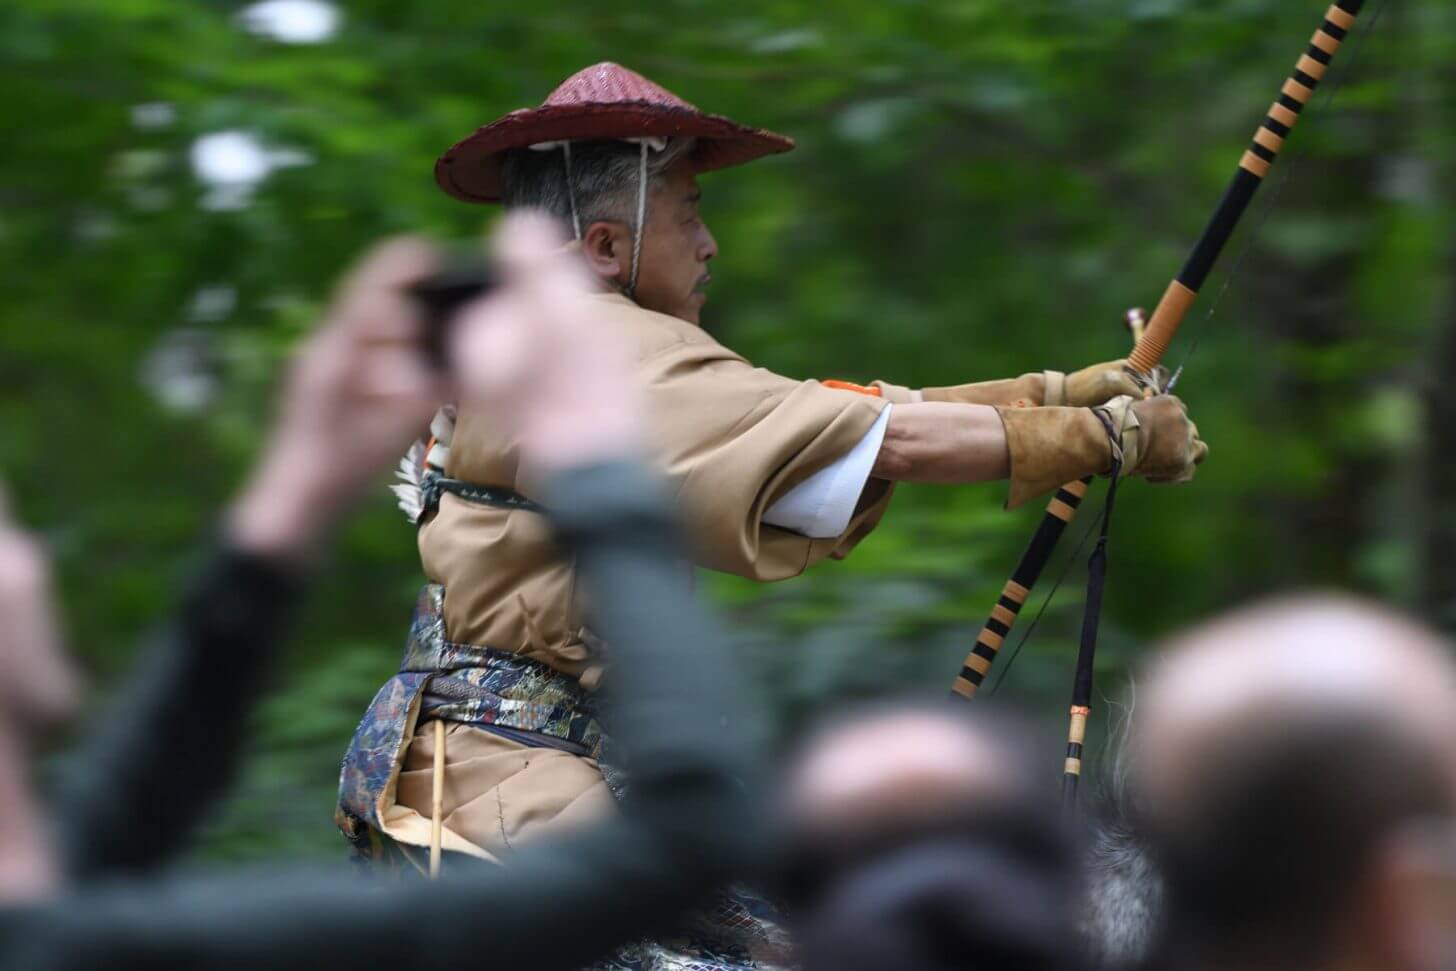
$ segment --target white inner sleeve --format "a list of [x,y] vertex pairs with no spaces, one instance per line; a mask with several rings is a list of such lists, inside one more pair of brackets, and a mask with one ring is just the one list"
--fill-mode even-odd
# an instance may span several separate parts
[[884,437],[892,405],[887,404],[874,424],[851,450],[795,487],[771,506],[763,516],[764,523],[790,530],[814,539],[839,537],[848,526],[872,470]]

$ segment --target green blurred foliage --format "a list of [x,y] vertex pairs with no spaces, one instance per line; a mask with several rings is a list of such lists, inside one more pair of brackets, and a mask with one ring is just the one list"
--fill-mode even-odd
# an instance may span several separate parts
[[[758,364],[792,375],[938,385],[1078,365],[1125,354],[1124,309],[1155,303],[1209,214],[1248,137],[1319,17],[1323,2],[1129,0],[657,3],[651,5],[340,2],[341,29],[322,43],[289,45],[243,28],[242,5],[215,0],[10,0],[0,8],[0,68],[11,135],[0,161],[0,431],[0,467],[22,515],[55,549],[70,640],[105,688],[127,665],[141,631],[168,614],[195,548],[258,449],[280,363],[352,256],[379,235],[416,229],[456,238],[478,234],[496,214],[449,200],[432,183],[432,161],[446,146],[509,109],[538,102],[567,73],[604,58],[632,66],[708,109],[795,135],[797,152],[705,178],[705,213],[722,246],[707,325]],[[1348,44],[1335,73],[1349,76],[1335,102],[1320,95],[1170,356],[1213,456],[1191,487],[1125,489],[1117,518],[1099,674],[1101,689],[1115,699],[1138,657],[1158,634],[1256,594],[1327,584],[1367,591],[1449,623],[1456,617],[1456,525],[1446,497],[1456,484],[1456,412],[1446,385],[1456,361],[1451,165],[1456,12],[1435,0],[1392,2],[1352,65]],[[850,560],[770,588],[714,576],[704,586],[740,622],[746,659],[784,732],[842,698],[945,689],[1040,512],[1002,513],[1000,488],[903,487],[885,524]],[[362,707],[394,666],[419,576],[409,529],[381,489],[330,551],[279,690],[263,712],[248,777],[206,841],[215,857],[339,853],[330,820],[336,763]],[[1070,683],[1085,547],[994,703],[1021,705],[1059,725]],[[198,138],[245,132],[274,154],[267,178],[229,199],[192,170]],[[1042,585],[1050,590],[1094,516],[1083,514]],[[1204,319],[1241,253],[1247,254],[1212,319]]]

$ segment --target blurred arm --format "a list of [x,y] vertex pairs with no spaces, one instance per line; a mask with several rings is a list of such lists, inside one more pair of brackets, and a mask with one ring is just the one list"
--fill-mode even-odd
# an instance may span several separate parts
[[658,481],[633,464],[617,463],[590,467],[552,481],[547,494],[560,541],[574,554],[579,574],[589,593],[593,626],[607,642],[611,666],[605,687],[610,729],[632,782],[626,808],[665,842],[689,884],[704,887],[743,861],[752,846],[750,785],[754,764],[744,692],[734,671],[723,631],[693,595],[686,556],[669,515],[670,501]]
[[259,695],[302,587],[297,575],[277,560],[225,548],[211,555],[185,597],[176,620],[154,638],[156,643],[130,684],[92,724],[85,746],[68,767],[55,813],[65,871],[71,880],[83,880],[106,871],[143,869],[164,861],[190,836],[234,774],[242,747],[246,716]]
[[225,517],[225,543],[191,583],[178,615],[110,711],[91,721],[87,744],[70,772],[57,813],[65,866],[73,880],[108,871],[141,869],[160,863],[183,844],[232,778],[239,760],[247,717],[260,693],[301,590],[295,566],[318,548],[353,499],[402,451],[439,405],[439,380],[420,354],[420,320],[400,289],[433,268],[433,250],[418,240],[400,239],[377,246],[345,280],[327,316],[294,358],[265,454]]
[[748,726],[720,630],[692,597],[658,485],[635,466],[611,462],[552,477],[545,490],[562,543],[574,553],[597,608],[593,622],[613,646],[607,715],[633,781],[622,817],[572,839],[522,850],[507,868],[484,867],[407,889],[339,874],[271,873],[223,880],[120,886],[23,914],[11,951],[0,956],[29,969],[147,966],[155,969],[312,968],[420,962],[423,954],[442,964],[466,959],[480,967],[578,968],[621,944],[666,928],[681,912],[753,860],[757,846]]

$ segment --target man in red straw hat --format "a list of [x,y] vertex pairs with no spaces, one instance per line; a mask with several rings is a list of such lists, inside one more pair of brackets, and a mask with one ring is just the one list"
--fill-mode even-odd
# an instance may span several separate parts
[[[436,179],[445,191],[463,201],[538,208],[559,221],[599,286],[589,311],[630,353],[654,428],[653,445],[701,565],[762,580],[791,578],[825,557],[844,557],[884,515],[896,481],[975,483],[1011,478],[1010,506],[1089,474],[1107,473],[1118,455],[1124,472],[1166,482],[1188,480],[1206,450],[1177,398],[1139,396],[1146,379],[1118,360],[1067,374],[1051,371],[957,387],[914,390],[880,382],[867,387],[782,377],[754,367],[698,327],[717,245],[699,213],[696,175],[792,149],[791,139],[703,112],[631,70],[606,62],[573,74],[539,108],[514,111],[456,144],[436,164]],[[535,502],[536,482],[496,422],[467,410],[437,417],[432,445],[422,460],[422,500],[408,509],[419,524],[421,561],[431,581],[420,598],[402,671],[382,689],[361,724],[343,766],[339,821],[360,849],[414,861],[430,842],[434,795],[443,771],[438,839],[447,851],[500,861],[518,844],[613,809],[612,772],[593,698],[605,654],[587,626],[571,563],[560,558]],[[769,960],[770,942],[762,940],[739,955],[740,963]]]

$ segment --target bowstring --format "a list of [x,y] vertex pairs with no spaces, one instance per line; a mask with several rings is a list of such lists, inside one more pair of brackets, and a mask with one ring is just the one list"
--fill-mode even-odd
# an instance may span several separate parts
[[[1204,324],[1215,316],[1217,310],[1293,177],[1303,156],[1303,152],[1291,152],[1286,158],[1281,174],[1256,223],[1245,237],[1206,313],[1195,320],[1188,330],[1191,340],[1165,388],[1165,393],[1172,393],[1180,379],[1188,362],[1200,344]],[[1349,53],[1309,119],[1301,130],[1308,131],[1325,123],[1336,96],[1353,74],[1368,35],[1374,32],[1387,5],[1387,0],[1378,0],[1370,19],[1353,37]]]
[[1077,562],[1088,540],[1101,517],[1100,516],[1085,525],[1076,548],[1064,564],[1062,569],[1055,582],[1043,599],[1039,609],[1016,643],[1007,653],[1007,660],[1001,667],[996,681],[987,692],[987,697],[993,697],[1004,683],[1021,652],[1022,648],[1035,630],[1061,585]]
[[[1002,667],[995,683],[988,691],[988,697],[995,695],[1008,676],[1023,647],[1037,626],[1066,577],[1079,559],[1088,539],[1109,514],[1113,493],[1109,487],[1097,516],[1084,528],[1073,552],[1067,559],[1051,590],[1046,594],[1036,615],[1017,642],[1008,653],[1008,659]],[[1121,426],[1118,430],[1118,441],[1122,440],[1133,414],[1130,407],[1123,411]],[[1120,476],[1122,458],[1120,452],[1112,474]]]

